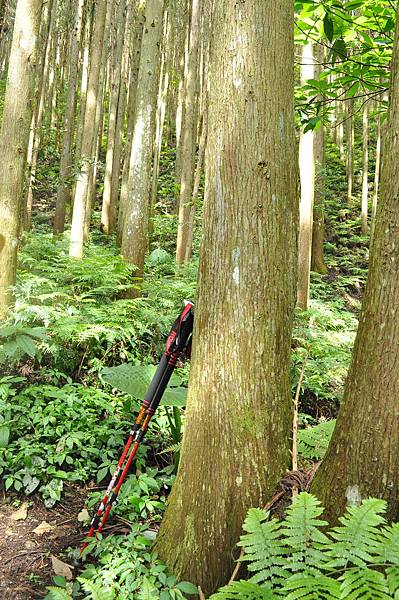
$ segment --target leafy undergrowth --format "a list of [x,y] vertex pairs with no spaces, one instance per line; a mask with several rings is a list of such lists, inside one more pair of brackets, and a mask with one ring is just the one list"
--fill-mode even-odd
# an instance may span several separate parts
[[212,595],[211,600],[232,600],[238,598],[242,600],[276,600],[280,598],[291,600],[305,599],[310,600],[354,599],[386,600],[398,598],[399,586],[399,523],[389,525],[383,517],[388,505],[381,499],[365,499],[360,506],[349,507],[345,515],[340,518],[340,525],[326,532],[327,522],[321,519],[323,508],[315,497],[307,493],[301,493],[287,510],[286,518],[282,521],[268,519],[269,515],[260,509],[250,509],[243,527],[245,533],[238,544],[246,551],[243,558],[250,575],[248,581],[235,582]]
[[[80,262],[68,258],[68,234],[53,239],[44,215],[34,231],[27,235],[20,256],[15,309],[8,322],[0,327],[0,368],[4,374],[0,381],[0,466],[4,492],[8,498],[15,493],[40,496],[48,507],[62,499],[66,484],[89,485],[87,507],[90,513],[101,496],[152,372],[165,342],[165,336],[186,298],[194,298],[198,262],[197,257],[176,272],[174,254],[177,220],[169,210],[175,194],[167,168],[161,170],[161,187],[152,246],[147,260],[142,298],[130,299],[126,293],[134,282],[131,269],[120,257],[113,239],[94,233]],[[349,211],[345,206],[341,166],[330,148],[329,176],[325,194],[327,275],[312,274],[310,310],[296,314],[293,341],[292,385],[294,394],[304,364],[300,398],[299,452],[303,463],[321,459],[326,451],[342,395],[357,325],[357,317],[367,269],[367,240],[361,237],[357,203]],[[128,536],[111,535],[94,543],[91,553],[94,561],[73,582],[57,579],[47,598],[86,598],[90,600],[141,598],[179,599],[195,591],[189,584],[177,582],[150,549],[175,473],[184,417],[185,389],[188,378],[188,366],[180,369],[151,425],[146,442],[141,448],[136,466],[123,488],[114,513],[132,530]],[[66,557],[77,556],[73,548]],[[198,250],[198,234],[194,246]]]

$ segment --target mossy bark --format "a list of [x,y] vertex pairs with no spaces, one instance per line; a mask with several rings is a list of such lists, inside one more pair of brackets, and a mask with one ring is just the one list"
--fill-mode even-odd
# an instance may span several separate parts
[[278,480],[290,463],[291,411],[290,366],[290,338],[296,286],[298,206],[297,189],[297,161],[293,113],[293,7],[290,0],[237,2],[220,0],[216,3],[210,60],[209,133],[205,169],[206,181],[203,230],[193,351],[185,429],[179,470],[156,544],[156,550],[176,575],[200,585],[207,595],[228,580],[233,564],[232,550],[240,535],[243,520],[249,507],[262,505],[270,496]]
[[377,211],[374,237],[370,257],[370,268],[351,365],[347,380],[343,403],[339,414],[335,431],[326,456],[316,475],[312,489],[326,507],[326,515],[331,522],[336,522],[339,515],[343,513],[347,504],[356,503],[369,496],[385,498],[389,504],[388,518],[396,521],[399,517],[399,291],[399,246],[398,242],[399,216],[399,27],[398,23],[392,68],[391,98],[381,182],[381,197]]

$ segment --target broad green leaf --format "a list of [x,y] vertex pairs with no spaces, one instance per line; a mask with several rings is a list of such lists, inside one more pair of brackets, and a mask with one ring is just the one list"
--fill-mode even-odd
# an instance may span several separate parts
[[324,32],[327,38],[330,42],[332,42],[334,37],[334,22],[330,14],[326,12],[323,23],[324,28]]
[[9,441],[10,431],[9,427],[5,426],[1,426],[0,429],[0,448],[6,448],[8,445]]
[[27,354],[31,357],[34,357],[36,353],[36,347],[34,343],[30,337],[26,335],[18,335],[16,339],[17,344],[22,351],[26,354]]

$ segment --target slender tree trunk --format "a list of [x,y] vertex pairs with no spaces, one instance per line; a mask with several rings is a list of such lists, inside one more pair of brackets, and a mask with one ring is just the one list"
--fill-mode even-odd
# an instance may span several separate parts
[[89,239],[89,235],[92,210],[96,200],[98,164],[102,146],[102,139],[104,124],[104,109],[107,96],[107,82],[110,77],[110,73],[108,56],[111,22],[113,15],[114,2],[108,1],[103,41],[102,54],[100,64],[104,67],[100,70],[97,93],[97,103],[94,123],[92,124],[94,133],[91,164],[90,164],[86,199],[83,232],[83,238],[85,242]]
[[132,33],[132,42],[130,71],[127,114],[126,137],[121,183],[117,233],[117,242],[119,246],[121,245],[125,220],[125,215],[128,202],[128,188],[130,159],[131,155],[133,134],[135,119],[137,86],[140,61],[144,20],[144,12],[142,6],[139,6],[135,12]]
[[345,165],[345,156],[344,133],[344,121],[346,117],[345,108],[345,104],[342,102],[337,102],[337,118],[338,122],[337,129],[337,145],[338,143],[340,161]]
[[[324,147],[325,139],[323,122],[314,133],[314,145],[315,179],[314,200],[313,215],[312,239],[311,260],[311,270],[323,274],[327,273],[327,268],[325,264],[324,257],[324,190],[325,186],[324,167]],[[319,80],[322,70],[322,65],[324,58],[324,47],[318,44],[315,49],[316,64],[315,65],[315,78]]]
[[346,122],[347,134],[347,160],[346,164],[347,170],[347,200],[349,207],[352,203],[353,197],[353,186],[354,168],[353,163],[354,141],[354,134],[353,111],[353,100],[347,100],[347,118]]
[[74,124],[74,119],[76,103],[76,90],[79,67],[79,52],[82,30],[83,12],[85,0],[78,0],[76,8],[75,24],[71,34],[71,43],[69,63],[68,88],[68,93],[64,123],[64,131],[60,167],[60,182],[57,189],[57,194],[56,207],[54,221],[54,234],[62,233],[64,230],[66,210],[66,206],[70,199],[69,191],[71,186],[72,156],[72,148]]
[[372,205],[371,226],[371,241],[374,234],[375,220],[377,208],[379,192],[379,188],[381,165],[381,147],[382,135],[381,118],[382,117],[378,116],[377,127],[377,139],[376,143],[375,166],[374,182],[373,197]]
[[192,203],[189,218],[187,243],[186,247],[185,262],[187,262],[191,259],[193,246],[196,205],[203,169],[207,138],[207,108],[205,104],[204,109],[202,124],[201,136],[199,144],[198,158],[194,180]]
[[90,177],[90,166],[92,159],[92,154],[93,144],[96,133],[93,126],[95,120],[100,73],[102,66],[101,62],[106,14],[107,10],[107,0],[98,0],[96,7],[95,23],[93,32],[92,51],[90,62],[86,107],[83,126],[82,139],[81,170],[77,180],[74,201],[70,242],[69,255],[75,258],[82,258],[83,254],[84,228],[86,201]]
[[116,136],[120,133],[116,130],[118,110],[118,105],[120,94],[123,44],[126,21],[126,0],[118,0],[115,27],[115,44],[112,62],[112,75],[113,79],[111,87],[111,91],[109,115],[108,138],[105,167],[104,187],[102,205],[101,226],[104,233],[109,234],[114,230],[116,222],[116,205],[111,202],[113,181],[112,180]]
[[55,26],[56,16],[57,0],[52,0],[49,4],[49,27],[44,29],[45,41],[45,46],[43,62],[43,68],[41,76],[39,96],[39,100],[35,117],[32,135],[33,142],[31,148],[31,153],[28,158],[29,166],[29,171],[27,185],[26,210],[24,217],[24,225],[25,229],[31,229],[31,219],[33,203],[33,188],[36,175],[36,170],[42,132],[41,130],[44,113],[48,78],[49,73],[51,42]]
[[[162,56],[161,72],[158,97],[158,102],[156,124],[156,135],[154,151],[154,157],[152,175],[150,208],[152,216],[157,200],[159,169],[161,156],[164,124],[167,94],[169,85],[169,66],[170,40],[170,16],[168,11],[165,11],[164,26],[164,42]],[[152,219],[149,226],[152,232]]]
[[175,575],[201,586],[206,596],[229,578],[233,562],[232,549],[240,536],[243,519],[249,506],[262,506],[290,461],[291,400],[290,381],[290,335],[295,295],[297,211],[297,165],[293,109],[293,4],[288,0],[281,0],[277,3],[219,0],[215,5],[214,29],[211,47],[209,97],[209,136],[207,148],[204,220],[192,362],[182,452],[178,473],[156,543],[156,550]]
[[194,181],[197,119],[198,101],[198,66],[200,27],[200,0],[192,0],[190,32],[186,90],[181,153],[181,172],[179,206],[179,217],[176,252],[176,264],[182,264],[185,260],[189,230],[189,218],[191,210],[190,202],[192,198],[193,185]]
[[[299,155],[300,181],[301,185],[299,235],[298,260],[298,272],[297,305],[303,310],[307,310],[309,296],[312,238],[312,229],[315,177],[314,140],[314,135],[312,130],[300,134]],[[301,85],[305,85],[308,79],[314,79],[315,70],[314,51],[314,46],[311,42],[302,47]]]
[[31,121],[32,117],[37,51],[41,9],[41,0],[18,0],[15,17],[11,51],[6,88],[2,124],[0,135],[0,154],[1,158],[0,177],[0,319],[5,317],[12,299],[9,287],[15,284],[16,274],[17,254],[23,209],[23,187]]
[[399,514],[399,316],[399,246],[398,242],[399,216],[399,18],[393,54],[390,106],[381,181],[381,197],[377,211],[374,237],[370,255],[370,267],[351,365],[346,384],[344,398],[339,414],[334,434],[326,456],[316,475],[312,489],[326,508],[326,514],[330,522],[335,522],[344,511],[347,504],[356,504],[368,497],[381,497],[388,501],[387,519],[397,521]]
[[145,257],[148,247],[149,207],[150,198],[152,158],[155,135],[155,125],[160,67],[160,48],[163,18],[163,0],[147,0],[138,79],[136,97],[135,123],[130,160],[128,190],[129,205],[125,211],[125,220],[121,248],[122,254],[129,263],[137,267],[137,276],[142,275]]
[[[82,62],[80,88],[80,99],[78,124],[76,133],[75,152],[75,161],[77,162],[81,161],[82,138],[83,129],[85,117],[89,71],[90,51],[90,41],[92,36],[93,18],[94,18],[92,9],[88,13],[85,26],[84,41],[82,52]],[[74,197],[74,191],[72,195]]]
[[369,156],[368,145],[369,141],[368,108],[368,103],[366,102],[363,109],[363,148],[362,171],[362,194],[361,217],[361,226],[362,234],[365,235],[368,233],[368,168]]

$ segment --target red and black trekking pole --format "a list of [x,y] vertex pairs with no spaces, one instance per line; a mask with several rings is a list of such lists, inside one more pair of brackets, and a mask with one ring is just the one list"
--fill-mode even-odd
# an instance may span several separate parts
[[173,372],[180,357],[184,353],[189,354],[193,327],[194,313],[194,304],[188,301],[182,312],[173,324],[166,343],[166,347],[152,381],[148,389],[136,420],[130,432],[129,436],[104,496],[92,521],[84,543],[80,552],[80,557],[88,544],[89,539],[102,531],[109,514],[116,500],[123,482],[128,474],[135,456],[148,428],[149,423],[157,408]]

